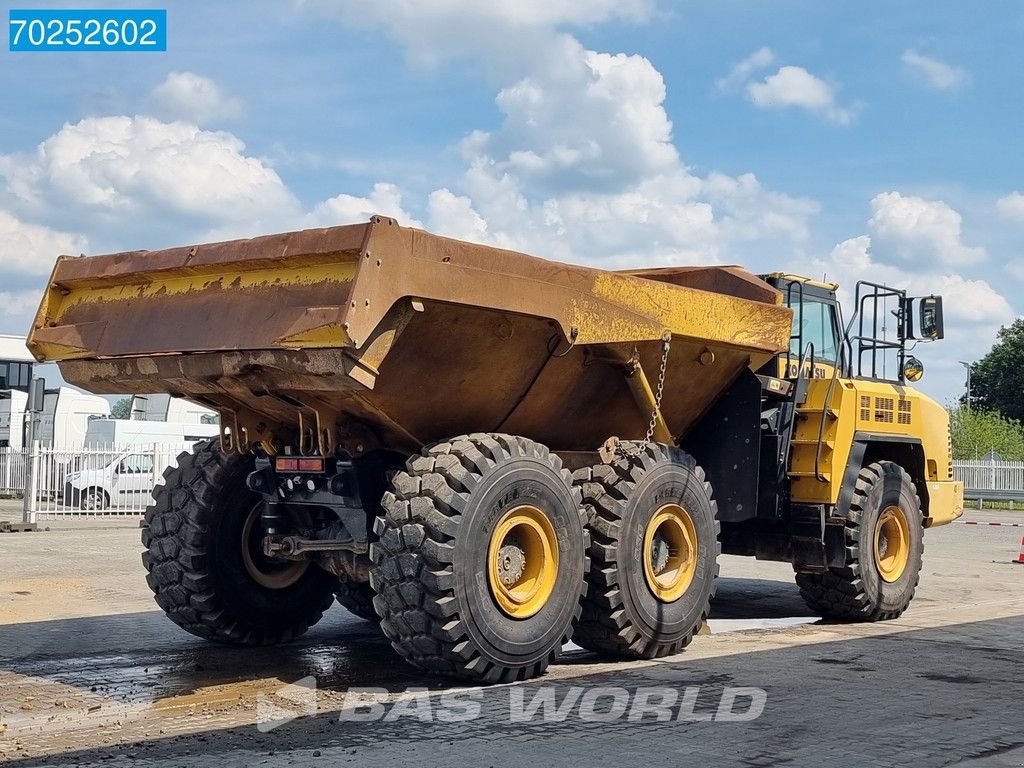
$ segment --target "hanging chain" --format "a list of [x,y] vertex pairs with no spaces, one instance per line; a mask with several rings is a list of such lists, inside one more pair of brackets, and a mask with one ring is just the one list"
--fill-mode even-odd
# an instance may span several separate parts
[[627,450],[622,443],[618,442],[617,438],[611,438],[614,442],[614,448],[609,445],[609,450],[620,455],[637,455],[644,450],[650,443],[655,431],[661,410],[661,403],[663,398],[667,367],[671,344],[671,335],[667,330],[662,337],[662,352],[659,373],[655,393],[655,402],[643,441],[638,444],[634,444]]
[[660,412],[664,389],[668,361],[671,343],[671,334],[666,331],[662,338],[662,353],[658,380],[655,392],[655,403],[643,442],[641,446],[641,450],[645,449],[649,444],[654,433]]

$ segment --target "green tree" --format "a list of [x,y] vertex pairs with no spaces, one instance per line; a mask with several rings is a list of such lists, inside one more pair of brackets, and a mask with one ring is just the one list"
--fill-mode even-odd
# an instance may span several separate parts
[[950,410],[950,428],[954,459],[981,459],[991,450],[996,451],[1005,461],[1024,461],[1024,429],[1019,421],[1009,419],[996,412],[974,410],[960,407]]
[[118,400],[111,406],[111,415],[116,419],[129,419],[131,414],[131,398],[126,397]]
[[996,342],[988,353],[971,367],[971,404],[980,410],[996,411],[1010,419],[1024,422],[1024,318],[1018,318],[1010,326],[1001,328]]

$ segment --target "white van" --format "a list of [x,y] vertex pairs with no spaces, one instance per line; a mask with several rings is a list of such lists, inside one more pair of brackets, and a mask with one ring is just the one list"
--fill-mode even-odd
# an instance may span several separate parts
[[153,453],[125,451],[98,467],[68,473],[64,478],[63,505],[89,511],[96,511],[112,509],[129,511],[142,509],[150,503],[150,496],[155,485]]

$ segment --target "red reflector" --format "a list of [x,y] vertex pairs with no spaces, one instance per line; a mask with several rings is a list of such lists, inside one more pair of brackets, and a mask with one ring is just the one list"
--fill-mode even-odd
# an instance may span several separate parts
[[321,458],[303,458],[298,460],[298,471],[307,472],[322,473],[324,470],[324,460]]
[[294,458],[279,458],[281,457],[275,459],[275,467],[278,472],[298,471],[299,467],[299,460]]

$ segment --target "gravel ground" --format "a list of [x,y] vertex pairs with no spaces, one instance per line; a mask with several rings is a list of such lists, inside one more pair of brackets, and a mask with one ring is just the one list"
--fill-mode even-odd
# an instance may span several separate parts
[[[608,762],[681,764],[695,760],[707,765],[877,765],[1024,765],[1024,729],[1019,709],[1024,692],[1024,565],[1011,564],[1020,551],[1021,528],[954,525],[928,532],[921,585],[911,610],[898,621],[868,625],[817,624],[800,601],[787,565],[726,556],[709,632],[679,656],[653,662],[613,663],[571,647],[542,680],[481,691],[422,677],[396,657],[374,627],[335,607],[306,637],[285,647],[242,651],[210,646],[178,630],[156,610],[142,576],[137,517],[111,520],[40,521],[49,531],[0,535],[0,759],[11,765],[98,765],[120,760],[144,765],[237,766],[352,762],[374,767],[427,757],[432,765],[520,766],[539,759],[558,766]],[[584,703],[567,707],[565,717],[515,720],[516,703],[551,694],[561,703],[631,697],[622,717],[596,722]],[[750,721],[694,720],[703,712],[713,712],[730,687],[764,691],[764,714]],[[657,714],[630,719],[637,693],[654,688],[684,699],[691,688],[697,705],[660,723]],[[351,722],[355,690],[382,687],[383,722]],[[477,717],[450,723],[437,714],[456,691],[478,703]],[[1024,516],[1006,511],[966,512],[965,520],[1024,522]],[[296,718],[264,734],[255,724],[276,714]],[[1,502],[0,519],[20,519],[18,502]],[[316,687],[283,688],[296,680]],[[407,689],[429,687],[423,696]]]

